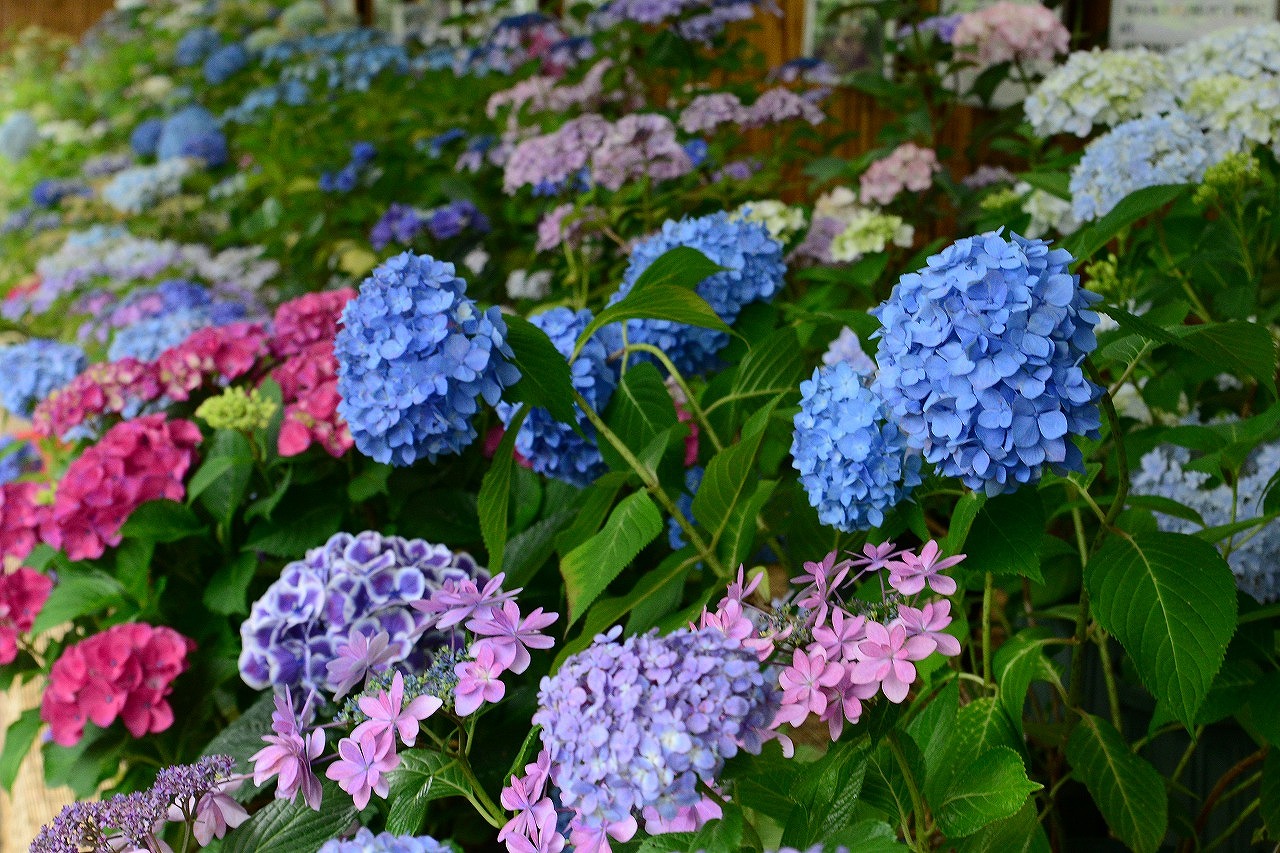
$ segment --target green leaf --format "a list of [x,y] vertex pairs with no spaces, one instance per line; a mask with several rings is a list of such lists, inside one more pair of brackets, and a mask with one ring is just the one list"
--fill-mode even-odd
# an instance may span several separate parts
[[344,513],[343,504],[322,503],[301,510],[297,514],[278,521],[260,521],[253,526],[245,546],[245,550],[257,550],[273,556],[290,558],[302,556],[308,548],[315,547],[316,543],[322,543],[339,530]]
[[39,634],[83,616],[103,614],[109,609],[124,604],[124,590],[119,581],[102,571],[81,565],[60,571],[58,580],[34,622],[33,633]]
[[512,420],[496,450],[489,468],[483,478],[477,500],[477,505],[482,537],[489,555],[489,569],[495,575],[502,570],[509,523],[509,510],[514,462],[514,447],[517,435],[529,411],[528,407],[522,407]]
[[1225,657],[1226,647],[1236,627],[1236,587],[1232,571],[1214,547],[1192,536],[1158,531],[1111,537],[1089,561],[1084,574],[1096,619],[1103,628],[1116,637],[1134,659],[1140,678],[1156,698],[1185,726],[1192,727],[1197,711]]
[[0,752],[0,787],[10,793],[22,763],[30,749],[42,724],[38,708],[32,708],[22,712],[20,716],[4,730],[3,748]]
[[205,528],[193,511],[184,504],[165,499],[161,499],[143,503],[131,514],[120,531],[123,537],[141,538],[164,543],[172,542],[203,533]]
[[966,541],[967,558],[963,565],[971,571],[990,572],[996,575],[1015,575],[1042,584],[1043,578],[1040,567],[1039,551],[1045,525],[1045,514],[1039,494],[1035,491],[1023,490],[1016,494],[1004,495],[988,499],[978,511]]
[[557,421],[577,427],[577,412],[573,399],[572,378],[568,361],[541,329],[519,316],[503,315],[508,329],[507,339],[515,355],[515,363],[521,372],[521,379],[504,393],[507,402],[523,402],[530,406],[546,409]]
[[225,524],[229,521],[244,498],[254,467],[253,451],[248,439],[238,431],[223,429],[215,432],[205,459],[188,484],[187,500],[189,504],[198,499],[211,514]]
[[[238,772],[252,774],[251,756],[265,746],[263,736],[270,733],[274,708],[274,693],[268,692],[263,694],[248,708],[214,737],[201,752],[202,756],[227,755],[235,759]],[[248,802],[270,785],[270,780],[260,786],[253,783],[252,778],[248,778],[232,795],[241,802]]]
[[823,757],[806,768],[792,795],[798,806],[792,813],[784,831],[783,843],[789,846],[808,847],[848,828],[853,822],[867,770],[869,747],[865,739],[834,744]]
[[730,402],[738,409],[743,403],[754,405],[766,398],[775,398],[799,393],[799,383],[804,374],[805,363],[802,349],[794,327],[786,326],[771,333],[752,347],[740,364],[730,393],[714,402],[714,408]]
[[209,579],[202,596],[203,603],[211,612],[222,615],[248,614],[247,595],[248,589],[258,566],[258,557],[254,552],[246,551],[223,563]]
[[359,813],[348,796],[332,782],[326,780],[323,784],[324,809],[319,812],[313,811],[301,801],[273,800],[252,816],[244,824],[228,833],[221,846],[222,853],[314,853],[328,840],[335,837],[354,822]]
[[937,773],[931,774],[924,782],[925,796],[932,801],[940,798],[955,785],[966,763],[976,756],[981,756],[997,748],[1018,750],[1021,742],[1003,708],[994,697],[982,696],[960,707],[956,716],[953,733],[949,740],[949,750]]
[[1209,365],[1237,376],[1250,375],[1274,395],[1276,388],[1274,381],[1277,361],[1276,343],[1270,331],[1262,325],[1244,321],[1229,322],[1181,327],[1174,330],[1182,346],[1199,356]]
[[634,290],[617,303],[601,311],[579,337],[574,353],[575,359],[584,344],[596,330],[612,322],[620,322],[632,319],[662,319],[684,324],[707,328],[732,334],[732,329],[720,318],[706,301],[694,291],[669,284],[655,284],[638,293]]
[[1038,810],[1034,799],[1029,799],[1017,813],[1010,817],[989,824],[978,832],[966,838],[959,848],[959,853],[987,853],[994,850],[1003,853],[1050,853],[1051,848],[1043,828],[1039,822]]
[[1071,197],[1069,186],[1070,176],[1065,172],[1028,172],[1021,175],[1021,179],[1032,187],[1042,190],[1061,199],[1070,201]]
[[730,445],[715,455],[708,464],[692,505],[693,514],[700,525],[711,533],[709,545],[714,548],[729,525],[734,508],[745,496],[754,492],[758,476],[755,470],[755,459],[764,436],[764,427],[777,403],[775,399],[755,413],[744,428],[740,441]]
[[509,587],[524,586],[554,553],[556,536],[577,516],[574,511],[567,508],[535,522],[520,533],[510,538],[505,547],[502,564],[507,574],[507,583]]
[[704,851],[704,853],[740,853],[740,851],[755,849],[743,843],[744,819],[741,808],[731,803],[723,805],[723,816],[704,825],[695,835],[688,847],[688,851]]
[[1280,839],[1280,752],[1273,748],[1264,761],[1260,795],[1260,813],[1269,837],[1273,840]]
[[1020,737],[1023,732],[1023,710],[1030,684],[1034,681],[1045,681],[1062,687],[1059,674],[1044,652],[1049,631],[1025,630],[1008,639],[996,652],[993,663],[1001,704]]
[[400,835],[416,834],[421,828],[428,805],[433,800],[455,796],[466,796],[471,790],[455,759],[448,758],[437,752],[424,750],[406,750],[399,753],[402,762],[389,776],[389,794],[390,812],[387,819],[387,831]]
[[933,697],[923,709],[913,717],[907,727],[907,732],[920,748],[924,764],[926,779],[940,778],[951,771],[947,764],[956,732],[955,722],[959,708],[959,680],[953,679]]
[[735,505],[730,514],[718,544],[717,549],[723,565],[732,568],[741,565],[752,553],[758,530],[758,518],[761,512],[772,496],[778,484],[778,480],[760,480],[755,483],[747,497]]
[[1124,198],[1107,214],[1099,220],[1075,233],[1064,241],[1065,246],[1077,261],[1087,259],[1113,239],[1123,228],[1173,202],[1188,191],[1190,185],[1161,185],[1141,189]]
[[[652,363],[642,362],[628,369],[612,396],[607,412],[606,422],[628,448],[638,453],[652,442],[654,438],[672,428],[678,421],[674,404],[658,370]],[[602,452],[606,452],[606,459],[615,452],[602,440]],[[619,457],[617,467],[624,466]]]
[[566,555],[561,562],[561,573],[564,579],[569,612],[569,627],[581,617],[586,609],[639,553],[663,531],[663,525],[661,513],[646,492],[635,492],[621,501],[614,509],[601,531]]
[[388,480],[394,469],[389,465],[372,463],[349,481],[347,489],[348,499],[353,503],[363,503],[379,495],[388,493]]
[[1115,836],[1137,853],[1155,853],[1162,843],[1168,823],[1168,802],[1162,778],[1149,763],[1131,751],[1121,735],[1105,720],[1085,714],[1075,728],[1067,744],[1066,755],[1076,776],[1084,783]]
[[687,246],[677,246],[667,251],[652,262],[641,274],[632,287],[631,293],[643,291],[654,285],[668,285],[690,289],[696,288],[703,280],[726,269],[710,260],[705,254],[698,250]]
[[629,477],[627,472],[615,471],[604,475],[582,492],[579,501],[574,504],[577,516],[573,523],[556,537],[556,551],[563,556],[587,540],[599,530],[619,493]]
[[973,834],[989,824],[1016,814],[1025,804],[1028,797],[1043,786],[1028,780],[1021,757],[1012,748],[996,747],[981,754],[957,772],[950,787],[934,808],[934,817],[939,827],[950,838],[956,839]]
[[[913,807],[907,783],[900,766],[887,743],[881,743],[868,760],[862,795],[867,803],[890,816],[892,822],[901,824],[909,820]],[[903,732],[894,732],[891,736],[896,738],[906,758],[914,778],[918,784],[925,779],[924,760],[912,738]]]
[[957,502],[951,516],[948,533],[945,544],[944,553],[951,554],[961,553],[967,542],[970,533],[980,511],[987,499],[983,493],[967,492]]

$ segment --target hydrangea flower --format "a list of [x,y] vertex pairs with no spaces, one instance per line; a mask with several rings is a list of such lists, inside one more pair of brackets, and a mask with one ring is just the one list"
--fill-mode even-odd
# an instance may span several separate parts
[[371,246],[379,252],[393,241],[407,246],[412,244],[417,237],[426,227],[426,220],[420,212],[411,206],[393,202],[371,229],[369,237]]
[[959,56],[970,58],[982,69],[1004,62],[1033,63],[1051,61],[1056,55],[1068,53],[1070,34],[1055,12],[1038,3],[1028,3],[1002,0],[964,16],[954,31],[951,41]]
[[822,109],[816,105],[810,97],[800,95],[785,87],[777,87],[765,91],[747,108],[741,124],[742,128],[760,128],[788,121],[801,120],[815,126],[825,120],[826,116]]
[[187,654],[196,647],[192,641],[170,628],[139,623],[126,623],[113,626],[65,649],[53,666],[42,698],[40,718],[50,724],[53,741],[64,746],[73,746],[80,741],[87,721],[105,728],[118,718],[122,719],[130,734],[136,738],[168,729],[174,721],[173,712],[166,698],[172,690],[172,681],[187,669]]
[[841,329],[839,334],[829,345],[827,351],[823,354],[822,359],[824,365],[831,366],[843,362],[848,363],[855,373],[863,377],[873,377],[876,370],[876,366],[873,360],[863,350],[859,336],[850,328],[846,326]]
[[1013,192],[1021,196],[1021,210],[1030,216],[1030,221],[1025,230],[1025,237],[1036,238],[1049,234],[1065,235],[1073,233],[1080,225],[1073,212],[1071,202],[1023,182],[1018,182],[1013,188]]
[[452,853],[452,848],[428,836],[395,835],[385,832],[375,835],[363,826],[352,838],[344,840],[335,839],[328,841],[320,847],[319,853]]
[[538,224],[535,251],[540,252],[549,251],[564,245],[574,248],[581,246],[589,226],[602,219],[604,214],[598,207],[590,206],[580,209],[575,205],[566,203],[558,206],[543,215]]
[[636,815],[647,806],[667,820],[702,800],[697,781],[713,784],[724,762],[741,749],[757,753],[777,707],[777,693],[769,687],[754,653],[716,629],[680,630],[664,638],[651,633],[615,642],[621,630],[616,628],[587,649],[567,659],[555,675],[542,680],[534,723],[542,727],[542,743],[549,756],[550,780],[559,790],[563,804],[575,812],[571,842],[577,847],[595,838],[608,849],[605,833],[626,841],[636,830]]
[[[721,212],[698,218],[666,221],[659,233],[638,243],[634,248],[620,288],[610,299],[611,304],[621,300],[650,265],[659,257],[678,245],[694,248],[725,269],[703,280],[695,290],[728,325],[735,322],[742,308],[751,303],[771,300],[782,287],[785,270],[780,245],[759,222],[733,222],[726,213]],[[729,342],[726,333],[663,320],[644,319],[628,321],[627,336],[628,342],[652,344],[666,353],[681,374],[696,374],[714,367],[716,354]]]
[[832,261],[841,263],[855,261],[867,254],[883,252],[891,245],[909,249],[914,241],[915,232],[913,226],[907,224],[902,217],[869,208],[858,208],[850,213],[843,222],[844,227],[832,240],[828,249],[828,254]]
[[728,92],[716,92],[697,96],[681,111],[678,121],[679,128],[690,134],[708,133],[725,124],[741,125],[747,121],[747,111],[737,96]]
[[232,43],[219,48],[207,56],[203,62],[202,73],[207,83],[213,86],[217,86],[223,84],[248,66],[250,59],[247,49],[241,43]]
[[130,145],[134,153],[140,157],[147,157],[154,156],[164,127],[164,120],[157,118],[151,118],[138,123],[130,134]]
[[407,466],[423,456],[434,462],[440,454],[458,454],[477,437],[471,420],[478,409],[476,397],[496,406],[503,390],[520,379],[506,335],[506,325],[497,306],[481,312],[466,294],[466,282],[454,275],[454,265],[406,252],[377,267],[343,311],[343,326],[334,343],[339,365],[340,414],[347,420],[359,451],[381,462]]
[[1070,133],[1080,137],[1086,137],[1095,126],[1112,127],[1122,122],[1174,109],[1175,99],[1171,85],[1169,65],[1163,56],[1139,47],[1122,50],[1106,50],[1078,51],[1071,54],[1065,63],[1053,70],[1025,100],[1024,107],[1026,118],[1038,135],[1045,137],[1060,133]]
[[1232,75],[1215,75],[1196,79],[1190,85],[1183,103],[1185,113],[1203,129],[1219,136],[1229,138],[1237,145],[1241,140],[1256,144],[1270,146],[1280,139],[1280,76],[1267,77],[1260,80],[1250,80]]
[[0,348],[0,374],[9,377],[0,390],[0,401],[8,411],[23,418],[30,418],[36,406],[53,392],[70,382],[86,365],[85,353],[77,346],[43,339],[32,339]]
[[258,690],[269,686],[338,688],[328,668],[352,633],[360,633],[368,638],[385,631],[391,653],[383,663],[408,662],[419,669],[429,662],[432,649],[440,647],[441,638],[431,635],[417,640],[427,621],[409,606],[451,580],[488,578],[469,555],[426,542],[365,531],[359,534],[337,533],[322,546],[308,551],[305,559],[286,564],[280,577],[252,607],[250,615],[241,626],[242,651],[238,662],[243,681]]
[[0,485],[0,558],[12,557],[19,561],[25,559],[37,543],[37,534],[47,508],[37,502],[40,486],[33,482],[15,482]]
[[796,206],[790,206],[776,199],[743,202],[729,217],[735,221],[745,221],[758,222],[766,226],[770,236],[781,243],[788,241],[792,236],[805,228],[806,220],[803,208]]
[[0,153],[13,162],[24,158],[40,139],[38,126],[30,113],[20,110],[9,113],[0,125]]
[[215,168],[225,164],[228,155],[226,139],[216,119],[208,110],[196,105],[190,105],[180,110],[165,120],[156,147],[156,157],[161,160],[184,157],[196,158],[204,161],[208,167]]
[[900,145],[888,155],[873,162],[860,177],[861,200],[866,204],[887,205],[905,191],[922,192],[932,187],[933,175],[941,169],[935,151],[909,142]]
[[301,353],[313,344],[321,342],[331,343],[337,332],[342,312],[348,302],[357,295],[351,288],[341,288],[336,290],[310,293],[281,304],[276,310],[273,319],[270,346],[272,353],[281,359]]
[[791,451],[803,485],[822,522],[848,532],[882,525],[885,513],[906,498],[919,482],[920,457],[908,450],[906,439],[896,424],[887,421],[888,413],[880,399],[864,383],[866,377],[847,361],[840,361],[815,371],[811,379],[801,383],[801,407],[794,420],[795,429]]
[[[539,473],[582,487],[593,482],[607,469],[596,442],[595,429],[575,404],[576,420],[580,434],[570,425],[558,422],[545,408],[533,408],[521,424],[515,443],[516,451]],[[570,366],[573,388],[583,396],[596,412],[604,412],[618,383],[619,362],[610,360],[622,347],[621,329],[615,323],[599,330],[584,346]],[[594,317],[589,310],[574,311],[565,307],[556,307],[530,317],[531,323],[546,333],[557,350],[567,359],[571,356],[577,339]],[[507,403],[499,403],[497,411],[505,426],[510,426],[518,407]]]
[[133,166],[116,173],[101,190],[101,198],[117,211],[136,215],[152,207],[161,200],[175,196],[181,192],[183,180],[194,171],[198,161],[192,158],[183,157],[161,161],[155,164]]
[[116,333],[108,350],[108,357],[112,362],[130,358],[146,362],[157,360],[163,352],[179,345],[197,331],[216,325],[208,310],[195,308],[175,311],[163,316],[148,318],[127,326]]
[[215,429],[227,429],[241,431],[263,430],[267,427],[277,408],[275,401],[262,396],[257,388],[247,392],[242,387],[234,386],[224,390],[222,394],[208,398],[198,407],[195,414]]
[[196,27],[185,32],[179,40],[174,50],[174,63],[180,67],[189,67],[197,65],[202,62],[221,45],[221,39],[216,31],[208,27]]
[[1231,152],[1235,146],[1227,136],[1197,129],[1185,114],[1175,113],[1126,121],[1090,143],[1072,173],[1069,186],[1075,218],[1086,222],[1105,216],[1123,198],[1140,189],[1153,186],[1199,182],[1207,169]]
[[1172,49],[1168,55],[1168,63],[1176,86],[1182,88],[1199,78],[1216,75],[1232,75],[1256,82],[1280,75],[1280,22],[1272,21],[1219,29]]
[[709,44],[732,22],[749,20],[755,16],[758,6],[764,5],[758,0],[662,0],[614,0],[599,9],[592,17],[594,28],[599,29],[612,27],[626,20],[648,25],[670,23],[672,30],[686,40]]
[[1078,277],[1069,273],[1070,254],[1043,241],[992,232],[960,240],[929,259],[926,268],[902,276],[888,300],[871,312],[881,323],[875,389],[908,440],[944,476],[960,477],[967,486],[994,496],[1038,480],[1046,464],[1059,471],[1083,469],[1082,454],[1070,439],[1075,435],[1096,436],[1100,421],[1096,400],[1101,391],[1082,374],[1081,361],[1097,347],[1093,329],[1099,318],[1088,307],[1101,298],[1080,288]]
[[12,663],[17,657],[17,637],[31,631],[35,620],[52,590],[53,582],[50,577],[25,567],[19,567],[15,571],[7,573],[0,569],[0,666]]

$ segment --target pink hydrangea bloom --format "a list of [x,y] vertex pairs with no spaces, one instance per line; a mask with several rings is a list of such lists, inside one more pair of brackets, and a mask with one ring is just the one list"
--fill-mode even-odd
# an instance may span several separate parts
[[541,606],[522,618],[516,601],[508,600],[488,615],[471,619],[466,624],[467,629],[483,639],[478,641],[477,648],[483,645],[492,649],[495,660],[502,668],[518,674],[523,673],[532,662],[528,649],[548,649],[553,647],[555,639],[540,632],[555,622],[558,617],[557,613],[544,613]]
[[456,665],[455,670],[458,677],[458,683],[455,689],[455,710],[458,716],[467,716],[479,709],[485,702],[495,703],[501,700],[505,694],[505,686],[500,677],[505,669],[496,658],[493,648],[485,643],[477,644],[474,661],[465,661]]
[[331,338],[310,344],[272,371],[272,378],[280,385],[285,406],[284,417],[278,439],[278,451],[284,458],[304,453],[315,442],[335,458],[342,458],[355,444],[348,425],[337,411],[341,398],[337,388],[337,363]]
[[849,677],[854,684],[878,685],[888,700],[897,704],[903,701],[916,677],[916,670],[912,662],[922,660],[934,650],[935,642],[922,636],[909,637],[904,627],[897,624],[887,627],[876,622],[869,622],[866,629],[867,639],[859,645],[860,660],[854,664]]
[[337,290],[308,294],[281,304],[275,312],[270,341],[271,353],[281,358],[301,353],[310,345],[320,342],[327,342],[331,348],[342,312],[347,302],[357,295],[350,287]]
[[37,543],[37,534],[47,509],[36,502],[40,487],[34,482],[14,482],[0,485],[0,562],[6,557],[13,557],[19,560],[25,559]]
[[0,665],[9,664],[17,658],[17,636],[31,631],[36,617],[42,608],[53,586],[52,580],[46,575],[25,567],[21,567],[8,575],[0,568]]
[[276,694],[272,725],[273,733],[262,738],[268,745],[249,758],[254,766],[254,784],[261,785],[273,777],[277,777],[276,798],[292,800],[300,790],[305,801],[312,810],[319,810],[322,799],[322,785],[311,769],[312,762],[319,758],[325,746],[324,730],[316,730],[304,735],[293,707],[291,695],[286,692],[283,696]]
[[694,165],[688,154],[676,139],[675,127],[667,117],[657,114],[642,113],[624,116],[612,125],[592,157],[591,176],[592,181],[608,189],[616,191],[626,184],[647,177],[656,182],[670,180],[692,171]]
[[167,350],[158,357],[155,364],[161,386],[166,395],[177,401],[186,401],[193,392],[208,382],[217,380],[222,384],[245,375],[254,367],[265,348],[267,337],[265,330],[260,324],[239,322],[219,327],[209,327],[196,331],[182,343]]
[[1055,55],[1068,53],[1070,34],[1054,12],[1042,5],[1004,0],[963,16],[952,37],[952,43],[960,55],[974,59],[983,69],[1003,62],[1020,62],[1051,61]]
[[940,549],[938,543],[932,540],[923,547],[918,555],[908,551],[903,553],[896,559],[887,564],[890,573],[889,584],[905,595],[914,595],[922,591],[927,584],[932,591],[941,595],[951,595],[955,593],[957,585],[955,580],[941,572],[960,563],[966,556],[961,554],[938,560]]
[[394,735],[389,730],[379,734],[366,730],[340,741],[338,747],[339,760],[330,765],[326,771],[326,776],[338,783],[339,787],[351,795],[357,808],[362,809],[367,806],[373,793],[385,799],[390,791],[386,775],[400,765],[400,757],[396,754]]
[[763,92],[747,110],[742,126],[746,128],[758,128],[791,120],[803,120],[814,126],[825,120],[826,116],[822,109],[811,100],[784,87],[778,87]]
[[566,244],[573,248],[580,246],[589,225],[601,219],[603,213],[599,208],[589,206],[580,210],[573,205],[567,203],[555,207],[541,218],[537,227],[537,239],[535,250],[539,252],[552,250]]
[[897,622],[903,626],[909,637],[923,637],[933,642],[938,653],[948,656],[958,655],[962,649],[957,638],[943,632],[953,622],[950,614],[951,602],[947,600],[926,603],[921,609],[904,605],[899,608]]
[[909,142],[898,146],[889,155],[872,163],[860,178],[861,199],[863,203],[889,204],[903,191],[921,192],[928,189],[932,184],[934,174],[941,169],[935,151]]
[[54,392],[37,406],[33,415],[33,429],[44,437],[64,437],[74,429],[96,417],[125,414],[160,398],[162,393],[157,370],[154,365],[129,357],[114,362],[94,364],[72,380],[67,386]]
[[40,718],[50,724],[53,741],[69,747],[80,740],[87,721],[104,728],[120,717],[133,738],[166,730],[173,722],[173,712],[165,698],[171,693],[173,680],[188,668],[187,655],[196,646],[192,641],[168,627],[155,627],[142,623],[127,623],[114,626],[67,648],[54,664],[41,705]]
[[433,696],[423,695],[415,698],[405,705],[403,675],[397,671],[394,675],[389,693],[381,691],[376,697],[361,697],[358,703],[361,710],[369,719],[357,726],[352,736],[358,737],[366,732],[370,732],[377,736],[385,732],[397,734],[406,747],[414,746],[420,722],[428,718],[443,705],[442,700]]
[[714,130],[724,124],[743,124],[747,119],[747,111],[737,96],[728,92],[716,92],[697,96],[684,108],[678,119],[679,128],[690,134],[703,134]]
[[808,650],[794,649],[792,663],[779,675],[779,683],[783,690],[782,703],[774,723],[774,727],[786,723],[796,726],[800,725],[811,713],[820,716],[826,712],[828,704],[828,689],[835,686],[844,678],[845,668],[842,664],[829,660],[819,645]]

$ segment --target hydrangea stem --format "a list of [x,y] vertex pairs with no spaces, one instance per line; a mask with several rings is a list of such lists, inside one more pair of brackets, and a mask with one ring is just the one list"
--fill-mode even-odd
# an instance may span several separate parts
[[994,582],[993,572],[985,572],[981,628],[982,634],[982,653],[983,682],[987,689],[995,689],[992,670],[991,627],[991,611],[993,602]]
[[659,360],[685,396],[685,401],[691,412],[711,442],[717,452],[723,449],[722,443],[692,391],[669,357],[659,348],[650,344],[640,343],[629,343],[624,347],[624,352],[645,352]]
[[886,741],[898,764],[908,788],[914,819],[914,837],[906,831],[906,819],[904,815],[904,834],[909,845],[913,850],[922,851],[927,849],[927,828],[924,801],[907,759],[898,741],[897,731],[888,733]]

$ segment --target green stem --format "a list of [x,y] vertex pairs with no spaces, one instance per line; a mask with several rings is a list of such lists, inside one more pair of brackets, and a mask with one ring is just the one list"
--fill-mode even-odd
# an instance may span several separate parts
[[1197,726],[1191,734],[1191,741],[1181,757],[1170,778],[1170,782],[1176,783],[1188,764],[1198,744],[1199,738],[1203,732],[1204,726]]
[[922,851],[927,850],[927,831],[925,809],[923,798],[905,755],[899,745],[897,732],[890,732],[886,741],[898,764],[906,782],[912,805],[914,821],[914,838],[904,830],[909,845],[913,850]]
[[1204,853],[1209,853],[1227,843],[1260,806],[1260,799],[1254,799],[1240,814],[1227,829],[1203,849]]
[[983,682],[986,687],[993,690],[995,686],[992,671],[991,624],[991,614],[994,584],[994,577],[992,572],[985,572],[981,627],[982,635],[982,662]]
[[1109,645],[1109,635],[1099,627],[1096,638],[1108,699],[1112,723],[1117,731],[1123,731],[1123,724],[1116,680],[1112,664],[1112,660]]
[[630,343],[624,349],[624,358],[626,352],[645,352],[658,359],[685,396],[686,404],[717,452],[723,449],[722,443],[692,391],[667,354],[654,345],[643,343]]
[[491,800],[475,775],[465,755],[456,755],[455,759],[461,772],[467,780],[471,789],[467,798],[487,822],[495,828],[501,828],[507,821],[505,812],[495,803]]

